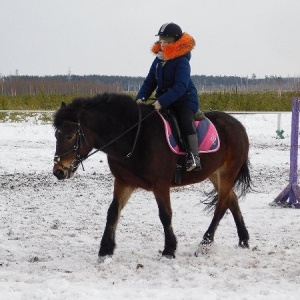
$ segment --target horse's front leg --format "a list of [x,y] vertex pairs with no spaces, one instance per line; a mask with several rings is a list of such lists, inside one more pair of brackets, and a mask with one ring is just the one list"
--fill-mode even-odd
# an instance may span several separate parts
[[135,188],[127,185],[122,181],[115,179],[114,185],[113,200],[108,210],[107,217],[106,225],[103,236],[101,241],[100,248],[98,255],[101,257],[108,255],[113,255],[114,250],[116,246],[115,239],[115,234],[120,215],[121,211],[127,203],[131,195]]
[[169,188],[165,188],[163,189],[155,190],[153,191],[156,199],[159,210],[159,216],[162,223],[164,229],[165,239],[165,245],[162,254],[164,256],[172,258],[175,258],[175,254],[177,246],[177,241],[175,236],[173,232],[172,223],[172,212],[170,200],[170,192]]

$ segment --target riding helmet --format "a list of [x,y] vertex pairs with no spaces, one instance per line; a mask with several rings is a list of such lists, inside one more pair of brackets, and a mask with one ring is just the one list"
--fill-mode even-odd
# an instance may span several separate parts
[[176,39],[174,40],[178,40],[182,35],[182,32],[181,27],[174,23],[166,23],[162,25],[159,30],[157,36],[164,37],[172,37]]

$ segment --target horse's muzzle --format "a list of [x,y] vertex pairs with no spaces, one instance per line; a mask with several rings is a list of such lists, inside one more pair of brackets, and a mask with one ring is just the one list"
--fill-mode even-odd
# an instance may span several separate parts
[[71,178],[74,174],[77,169],[77,167],[73,167],[72,165],[69,167],[67,167],[60,163],[54,162],[53,171],[53,175],[57,177],[57,179],[61,180]]
[[53,175],[57,177],[57,179],[62,180],[66,178],[65,172],[63,170],[57,169],[55,171],[55,167],[53,170]]

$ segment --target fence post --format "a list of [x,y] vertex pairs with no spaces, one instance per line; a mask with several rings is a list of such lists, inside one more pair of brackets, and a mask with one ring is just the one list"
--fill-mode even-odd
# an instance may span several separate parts
[[297,171],[298,167],[298,145],[299,123],[300,98],[293,98],[292,112],[291,131],[291,136],[290,159],[290,172],[289,183],[287,187],[278,195],[270,205],[288,207],[300,208],[300,189],[297,183],[298,176]]
[[284,130],[281,129],[281,113],[278,113],[277,116],[277,131],[276,129],[277,137],[280,139],[284,139],[283,132],[284,134]]

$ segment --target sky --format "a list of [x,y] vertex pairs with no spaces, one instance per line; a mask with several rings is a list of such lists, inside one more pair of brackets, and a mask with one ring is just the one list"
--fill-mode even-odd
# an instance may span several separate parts
[[61,75],[70,73],[77,75],[101,75],[146,76],[154,57],[150,50],[152,45],[157,39],[156,35],[161,25],[170,22],[176,23],[186,32],[193,36],[197,45],[192,52],[191,71],[192,75],[223,76],[246,76],[250,77],[254,74],[261,79],[267,76],[300,77],[300,39],[299,28],[300,0],[191,0],[185,2],[181,0],[153,0],[149,1],[131,0],[0,0],[1,13],[0,24],[0,76],[18,75]]

